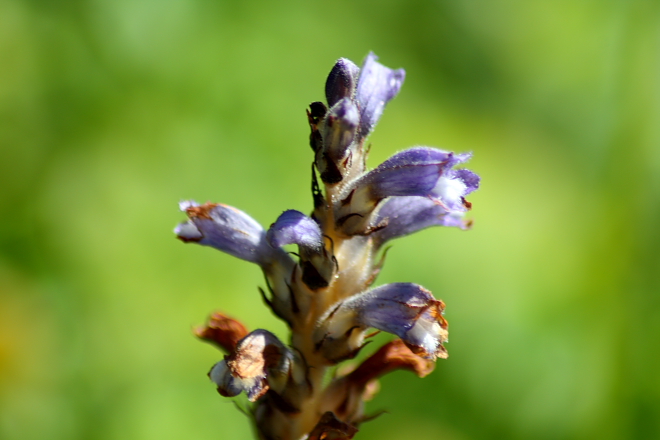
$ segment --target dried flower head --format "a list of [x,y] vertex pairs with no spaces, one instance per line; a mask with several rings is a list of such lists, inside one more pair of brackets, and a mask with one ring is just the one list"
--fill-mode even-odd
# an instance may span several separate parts
[[[396,369],[409,370],[422,377],[432,372],[436,358],[446,358],[447,322],[442,315],[446,306],[426,289],[413,283],[396,283],[372,287],[383,261],[383,245],[391,240],[431,226],[469,227],[463,216],[472,206],[464,197],[479,187],[479,176],[468,170],[455,168],[469,159],[471,154],[458,154],[427,147],[416,147],[401,151],[370,171],[366,166],[365,140],[379,120],[386,104],[399,93],[406,72],[387,68],[371,52],[360,69],[348,59],[339,59],[330,72],[325,88],[327,104],[314,101],[306,114],[311,128],[310,143],[314,156],[312,175],[313,210],[310,216],[288,209],[266,230],[244,212],[226,205],[185,201],[179,205],[189,219],[174,230],[180,240],[206,245],[259,265],[265,273],[267,292],[260,288],[265,303],[290,326],[291,338],[288,346],[267,330],[258,329],[250,332],[239,322],[221,313],[212,314],[207,326],[197,329],[195,335],[220,347],[228,354],[209,371],[209,376],[223,397],[245,393],[252,404],[251,415],[260,439],[351,439],[365,419],[364,402],[376,392],[376,378]],[[365,345],[371,328],[397,336],[349,372],[338,374],[328,383],[323,381],[329,368],[356,356]],[[297,244],[296,260],[281,247]]]

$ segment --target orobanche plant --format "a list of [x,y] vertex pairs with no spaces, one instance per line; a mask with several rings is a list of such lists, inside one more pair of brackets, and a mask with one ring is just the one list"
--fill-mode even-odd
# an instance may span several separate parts
[[[422,377],[432,372],[436,358],[446,358],[447,322],[443,317],[444,303],[418,284],[403,282],[372,287],[384,261],[384,245],[394,239],[431,226],[470,227],[463,217],[472,205],[464,197],[478,188],[479,176],[468,170],[454,167],[468,160],[471,154],[457,154],[428,147],[415,147],[399,152],[374,169],[367,170],[365,142],[380,117],[386,104],[398,94],[406,72],[387,68],[371,52],[360,69],[348,59],[337,60],[325,83],[326,104],[313,101],[307,113],[311,129],[310,144],[314,154],[312,173],[313,210],[310,216],[294,210],[285,210],[267,230],[242,211],[228,205],[184,201],[179,205],[189,219],[174,230],[180,240],[206,245],[259,265],[265,274],[265,290],[260,288],[264,303],[290,327],[291,335],[288,345],[263,328],[249,332],[240,322],[216,311],[205,326],[196,330],[197,336],[218,346],[227,353],[208,373],[222,396],[232,397],[244,392],[251,403],[248,411],[260,440],[351,439],[365,419],[364,402],[376,392],[376,378],[396,369],[410,370]],[[339,362],[354,358],[378,330],[397,336],[352,369],[334,369]],[[285,245],[297,245],[298,253],[283,251]]]

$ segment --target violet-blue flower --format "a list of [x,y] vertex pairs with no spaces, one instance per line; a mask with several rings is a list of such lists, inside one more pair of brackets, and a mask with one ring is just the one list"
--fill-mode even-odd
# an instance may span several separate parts
[[[472,205],[465,198],[479,187],[479,176],[461,167],[472,155],[418,146],[398,152],[370,171],[366,165],[365,141],[378,122],[386,106],[399,92],[406,76],[403,69],[393,70],[379,63],[376,56],[370,52],[361,69],[348,59],[338,59],[325,83],[326,103],[312,102],[307,113],[311,131],[309,143],[313,151],[312,189],[313,209],[310,215],[286,209],[267,230],[243,211],[222,204],[181,202],[181,209],[189,218],[174,230],[180,240],[209,246],[260,266],[265,276],[265,288],[259,288],[264,302],[291,330],[289,345],[264,329],[249,331],[239,322],[217,311],[206,326],[196,330],[196,335],[226,351],[226,356],[212,367],[209,376],[222,396],[232,397],[245,392],[252,406],[249,413],[260,440],[349,439],[357,432],[358,426],[369,418],[364,412],[364,401],[372,395],[377,378],[395,369],[409,370],[422,377],[430,373],[437,358],[446,358],[447,322],[443,316],[445,304],[422,286],[409,282],[373,286],[384,262],[383,245],[392,240],[431,226],[449,226],[468,229],[472,223],[463,218]],[[394,338],[365,359],[351,372],[337,375],[327,382],[327,370],[337,364],[356,357],[371,336],[370,329],[390,333]],[[296,252],[287,252],[283,247],[295,244]]]

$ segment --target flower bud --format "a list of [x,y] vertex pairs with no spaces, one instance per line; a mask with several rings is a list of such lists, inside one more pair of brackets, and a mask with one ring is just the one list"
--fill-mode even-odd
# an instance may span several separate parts
[[329,106],[332,107],[340,100],[344,98],[352,98],[355,92],[358,77],[360,69],[351,61],[345,58],[340,58],[333,67],[327,79],[325,87],[326,98]]

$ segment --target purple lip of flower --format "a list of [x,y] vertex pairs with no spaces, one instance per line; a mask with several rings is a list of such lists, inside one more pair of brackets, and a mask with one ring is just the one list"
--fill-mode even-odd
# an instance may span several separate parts
[[428,198],[416,197],[393,197],[388,199],[378,211],[373,221],[374,225],[383,224],[387,225],[372,233],[372,238],[378,247],[395,238],[408,235],[422,229],[433,226],[452,226],[467,229],[471,225],[462,218],[463,212],[450,212],[445,207]]
[[289,244],[297,244],[299,249],[300,264],[302,269],[302,281],[312,290],[327,287],[333,275],[336,264],[335,258],[329,255],[324,246],[324,240],[319,225],[313,220],[296,210],[289,210],[284,212],[270,228],[267,233],[267,241],[274,247],[279,247]]
[[196,242],[200,244],[213,247],[236,257],[261,265],[266,265],[272,260],[286,258],[282,255],[278,255],[265,241],[265,233],[261,225],[249,216],[236,208],[226,205],[209,203],[201,205],[191,201],[185,201],[180,203],[181,210],[187,213],[190,220],[177,226],[175,232],[180,239],[185,242]]
[[[212,315],[208,324],[196,330],[196,335],[229,353],[208,374],[224,397],[245,393],[254,404],[253,419],[260,438],[352,438],[358,424],[365,419],[363,403],[375,378],[395,369],[408,369],[421,377],[431,372],[436,358],[446,358],[447,322],[443,317],[444,303],[416,283],[394,283],[371,288],[383,263],[382,246],[389,241],[431,226],[451,226],[466,229],[472,224],[462,218],[472,205],[464,198],[477,189],[481,180],[471,170],[456,168],[470,159],[470,153],[457,154],[428,147],[413,147],[397,153],[368,172],[364,142],[377,123],[387,103],[397,95],[405,78],[405,72],[384,67],[371,52],[360,69],[348,59],[337,60],[324,86],[327,103],[313,102],[307,114],[311,130],[310,143],[314,153],[312,184],[314,210],[310,217],[296,210],[285,210],[267,231],[246,213],[230,206],[208,203],[182,202],[180,206],[189,218],[174,229],[179,240],[210,246],[241,259],[258,264],[264,272],[269,295],[260,288],[264,302],[291,328],[290,348],[265,329],[249,332],[241,323],[219,312]],[[364,346],[369,328],[391,333],[398,338],[385,345],[351,373],[323,382],[328,367],[356,355]],[[297,253],[284,251],[283,246],[297,245]]]
[[364,63],[357,87],[357,99],[360,109],[360,127],[359,134],[362,138],[366,138],[373,129],[381,116],[386,104],[398,94],[405,79],[405,72],[403,69],[393,70],[388,68],[377,62],[378,57],[372,52],[367,57]]

